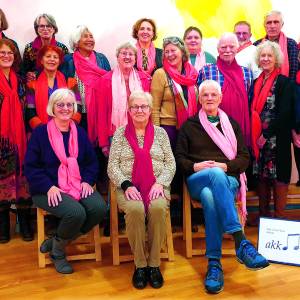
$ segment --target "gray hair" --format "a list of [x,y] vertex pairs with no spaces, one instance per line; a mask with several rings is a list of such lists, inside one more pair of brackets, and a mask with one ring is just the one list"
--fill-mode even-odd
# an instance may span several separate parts
[[205,80],[200,84],[199,89],[199,94],[200,96],[204,88],[209,87],[207,86],[211,86],[213,87],[217,90],[220,95],[222,95],[222,92],[220,84],[217,81],[213,80]]
[[282,65],[283,61],[283,54],[278,43],[267,40],[262,43],[258,45],[256,50],[255,57],[255,61],[258,66],[260,66],[259,64],[261,53],[265,48],[270,48],[272,51],[275,57],[275,68],[279,68]]
[[239,43],[237,37],[234,33],[230,32],[227,32],[223,33],[219,39],[217,46],[217,48],[219,48],[222,40],[227,39],[233,39],[236,44],[237,47],[239,47]]
[[189,60],[189,53],[186,47],[184,41],[180,38],[175,36],[171,36],[163,39],[163,57],[162,57],[164,60],[164,52],[167,45],[171,44],[177,47],[181,50],[182,54],[182,59],[183,63],[184,63]]
[[128,49],[126,48],[133,50],[134,53],[136,58],[137,58],[137,51],[136,47],[131,44],[130,42],[125,42],[127,43],[124,43],[118,46],[116,50],[116,57],[118,57],[120,53],[121,50],[124,49]]
[[143,99],[147,101],[150,108],[152,108],[153,104],[153,99],[151,94],[142,90],[134,90],[130,95],[128,103],[129,105],[130,106],[132,102],[136,99]]
[[51,94],[51,95],[48,102],[47,109],[47,114],[52,117],[56,117],[55,116],[53,112],[53,108],[56,102],[63,100],[70,96],[73,98],[74,104],[74,115],[77,111],[77,104],[74,92],[66,88],[61,88],[56,90]]
[[34,22],[34,28],[37,35],[38,35],[38,28],[39,22],[42,17],[46,19],[47,23],[53,27],[55,31],[54,33],[55,35],[58,31],[58,28],[55,20],[53,16],[49,14],[43,13],[37,16]]
[[69,43],[72,50],[75,51],[81,38],[83,33],[86,32],[91,32],[87,26],[83,25],[78,25],[72,32],[69,39]]
[[283,16],[281,12],[277,10],[272,10],[270,11],[264,15],[264,25],[266,21],[266,18],[270,16],[275,15],[279,16],[281,20],[282,25],[283,23]]

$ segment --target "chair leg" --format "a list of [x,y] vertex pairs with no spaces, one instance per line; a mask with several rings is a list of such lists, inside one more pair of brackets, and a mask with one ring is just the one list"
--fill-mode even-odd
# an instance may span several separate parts
[[175,256],[174,252],[173,239],[172,233],[171,220],[170,211],[169,209],[167,210],[166,223],[167,240],[168,260],[171,261],[175,261]]
[[46,264],[46,255],[40,252],[40,247],[42,243],[45,239],[45,232],[44,217],[43,210],[39,208],[37,208],[37,230],[38,244],[37,242],[38,248],[38,264],[40,268],[45,268]]
[[102,261],[101,243],[100,239],[99,226],[100,225],[96,225],[93,230],[93,234],[95,249],[95,257],[96,261]]
[[183,234],[185,238],[186,250],[186,257],[191,259],[192,255],[192,234],[191,215],[191,203],[190,196],[188,192],[186,184],[184,184],[183,193],[183,203],[184,223],[184,232]]

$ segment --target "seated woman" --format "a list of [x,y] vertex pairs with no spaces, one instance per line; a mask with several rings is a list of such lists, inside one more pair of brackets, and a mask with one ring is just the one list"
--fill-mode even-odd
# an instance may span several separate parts
[[185,30],[184,34],[183,39],[188,50],[190,54],[190,61],[191,63],[195,68],[198,72],[204,65],[208,64],[212,64],[216,63],[216,59],[209,53],[203,50],[202,47],[202,33],[200,29],[196,27],[192,26],[190,26]]
[[80,235],[86,233],[103,220],[106,210],[105,202],[98,192],[93,190],[98,171],[98,163],[92,146],[84,130],[76,125],[71,118],[77,110],[76,100],[73,92],[67,89],[58,89],[51,95],[47,108],[47,113],[52,119],[45,125],[41,125],[34,130],[28,145],[25,160],[25,174],[29,184],[33,202],[36,206],[41,208],[61,219],[55,235],[52,239],[45,240],[41,246],[40,251],[44,253],[50,252],[50,257],[59,273],[68,274],[74,271],[65,256],[65,247],[69,241],[76,239]]
[[33,234],[30,225],[30,211],[31,201],[23,171],[23,167],[24,157],[27,145],[24,118],[23,113],[24,109],[25,91],[24,86],[15,71],[15,66],[19,64],[17,50],[14,43],[10,40],[6,39],[0,39],[0,243],[7,243],[10,239],[10,207],[12,203],[16,205],[18,219],[20,227],[20,232],[24,241],[29,241],[33,240]]
[[245,182],[246,178],[244,172],[249,164],[249,154],[242,137],[241,131],[237,123],[226,115],[219,107],[222,97],[220,84],[212,80],[206,80],[200,85],[199,92],[202,108],[196,116],[188,119],[182,127],[179,133],[176,151],[176,160],[186,179],[191,197],[200,201],[203,207],[205,222],[206,246],[206,255],[208,259],[208,268],[205,280],[206,291],[210,293],[219,293],[223,288],[224,283],[222,267],[220,263],[223,233],[232,234],[235,242],[236,253],[238,261],[245,264],[248,269],[256,270],[268,266],[268,261],[258,253],[252,244],[246,238],[242,230],[235,204],[235,198],[237,191],[242,205],[242,217],[244,221],[246,214],[246,187]]
[[162,49],[155,48],[153,42],[157,37],[157,31],[155,22],[151,19],[147,18],[144,18],[137,20],[132,29],[132,37],[137,40],[136,46],[137,48],[137,69],[140,71],[144,71],[150,75],[152,75],[156,69],[162,67]]
[[[120,127],[115,133],[111,147],[108,166],[108,175],[116,187],[117,199],[119,208],[125,212],[126,229],[130,245],[134,256],[135,270],[132,280],[134,287],[141,289],[146,286],[148,281],[153,288],[160,288],[163,284],[163,278],[160,271],[160,252],[166,236],[166,211],[169,204],[170,196],[169,187],[175,172],[175,162],[167,135],[164,129],[153,125],[150,118],[152,107],[152,98],[150,94],[142,91],[135,91],[130,95],[128,107],[130,117],[125,127]],[[145,246],[146,223],[148,234],[148,250]]]
[[44,13],[37,16],[34,22],[34,29],[36,33],[37,37],[31,42],[26,45],[24,50],[23,57],[23,62],[22,71],[26,77],[27,81],[35,80],[37,76],[41,70],[37,64],[37,54],[41,47],[47,45],[57,46],[61,49],[63,54],[68,54],[68,48],[62,43],[55,40],[55,34],[59,31],[55,20],[53,16]]
[[110,144],[110,139],[113,135],[116,129],[127,124],[127,117],[128,99],[131,93],[135,90],[141,90],[148,92],[150,88],[151,77],[144,72],[138,71],[134,68],[136,62],[137,50],[130,43],[126,43],[119,46],[116,51],[117,60],[117,64],[115,68],[102,77],[101,82],[101,91],[98,114],[98,133],[99,145],[102,149],[103,153],[108,156]]
[[[75,79],[71,78],[66,82],[64,75],[58,70],[58,68],[63,59],[63,53],[59,47],[48,45],[44,45],[38,53],[37,60],[42,69],[42,71],[36,80],[31,81],[27,83],[26,100],[27,104],[26,113],[26,119],[31,129],[33,129],[42,124],[47,124],[49,117],[46,111],[48,100],[52,93],[59,88],[65,88],[67,87],[73,90],[79,103],[80,103],[78,87]],[[80,121],[80,114],[76,113],[72,118],[78,122]]]

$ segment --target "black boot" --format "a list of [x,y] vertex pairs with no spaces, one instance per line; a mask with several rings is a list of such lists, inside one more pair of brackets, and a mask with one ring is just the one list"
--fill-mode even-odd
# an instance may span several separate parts
[[56,271],[63,274],[69,274],[73,273],[73,269],[71,265],[69,263],[66,258],[65,252],[65,248],[69,241],[69,240],[62,239],[56,236],[52,238],[52,249],[50,253],[50,257],[52,261],[54,264]]
[[19,223],[20,229],[20,233],[24,241],[32,241],[34,238],[33,233],[31,227],[30,218],[31,220],[30,213],[30,208],[17,208],[17,215]]
[[1,211],[0,212],[0,243],[5,243],[9,242],[10,238],[10,223],[9,208]]

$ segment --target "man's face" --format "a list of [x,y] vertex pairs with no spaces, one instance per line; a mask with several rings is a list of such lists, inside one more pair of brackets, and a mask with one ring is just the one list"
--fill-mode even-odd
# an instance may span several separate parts
[[274,14],[267,17],[266,18],[264,24],[265,29],[267,36],[269,40],[277,40],[279,37],[283,24],[283,22],[280,15]]
[[233,61],[237,52],[238,45],[237,44],[236,39],[235,39],[232,37],[225,37],[220,40],[218,47],[218,51],[220,59],[227,63],[227,64],[231,64]]
[[234,32],[238,39],[240,45],[242,45],[250,40],[252,34],[251,33],[249,27],[245,24],[241,24],[236,26],[235,25]]

